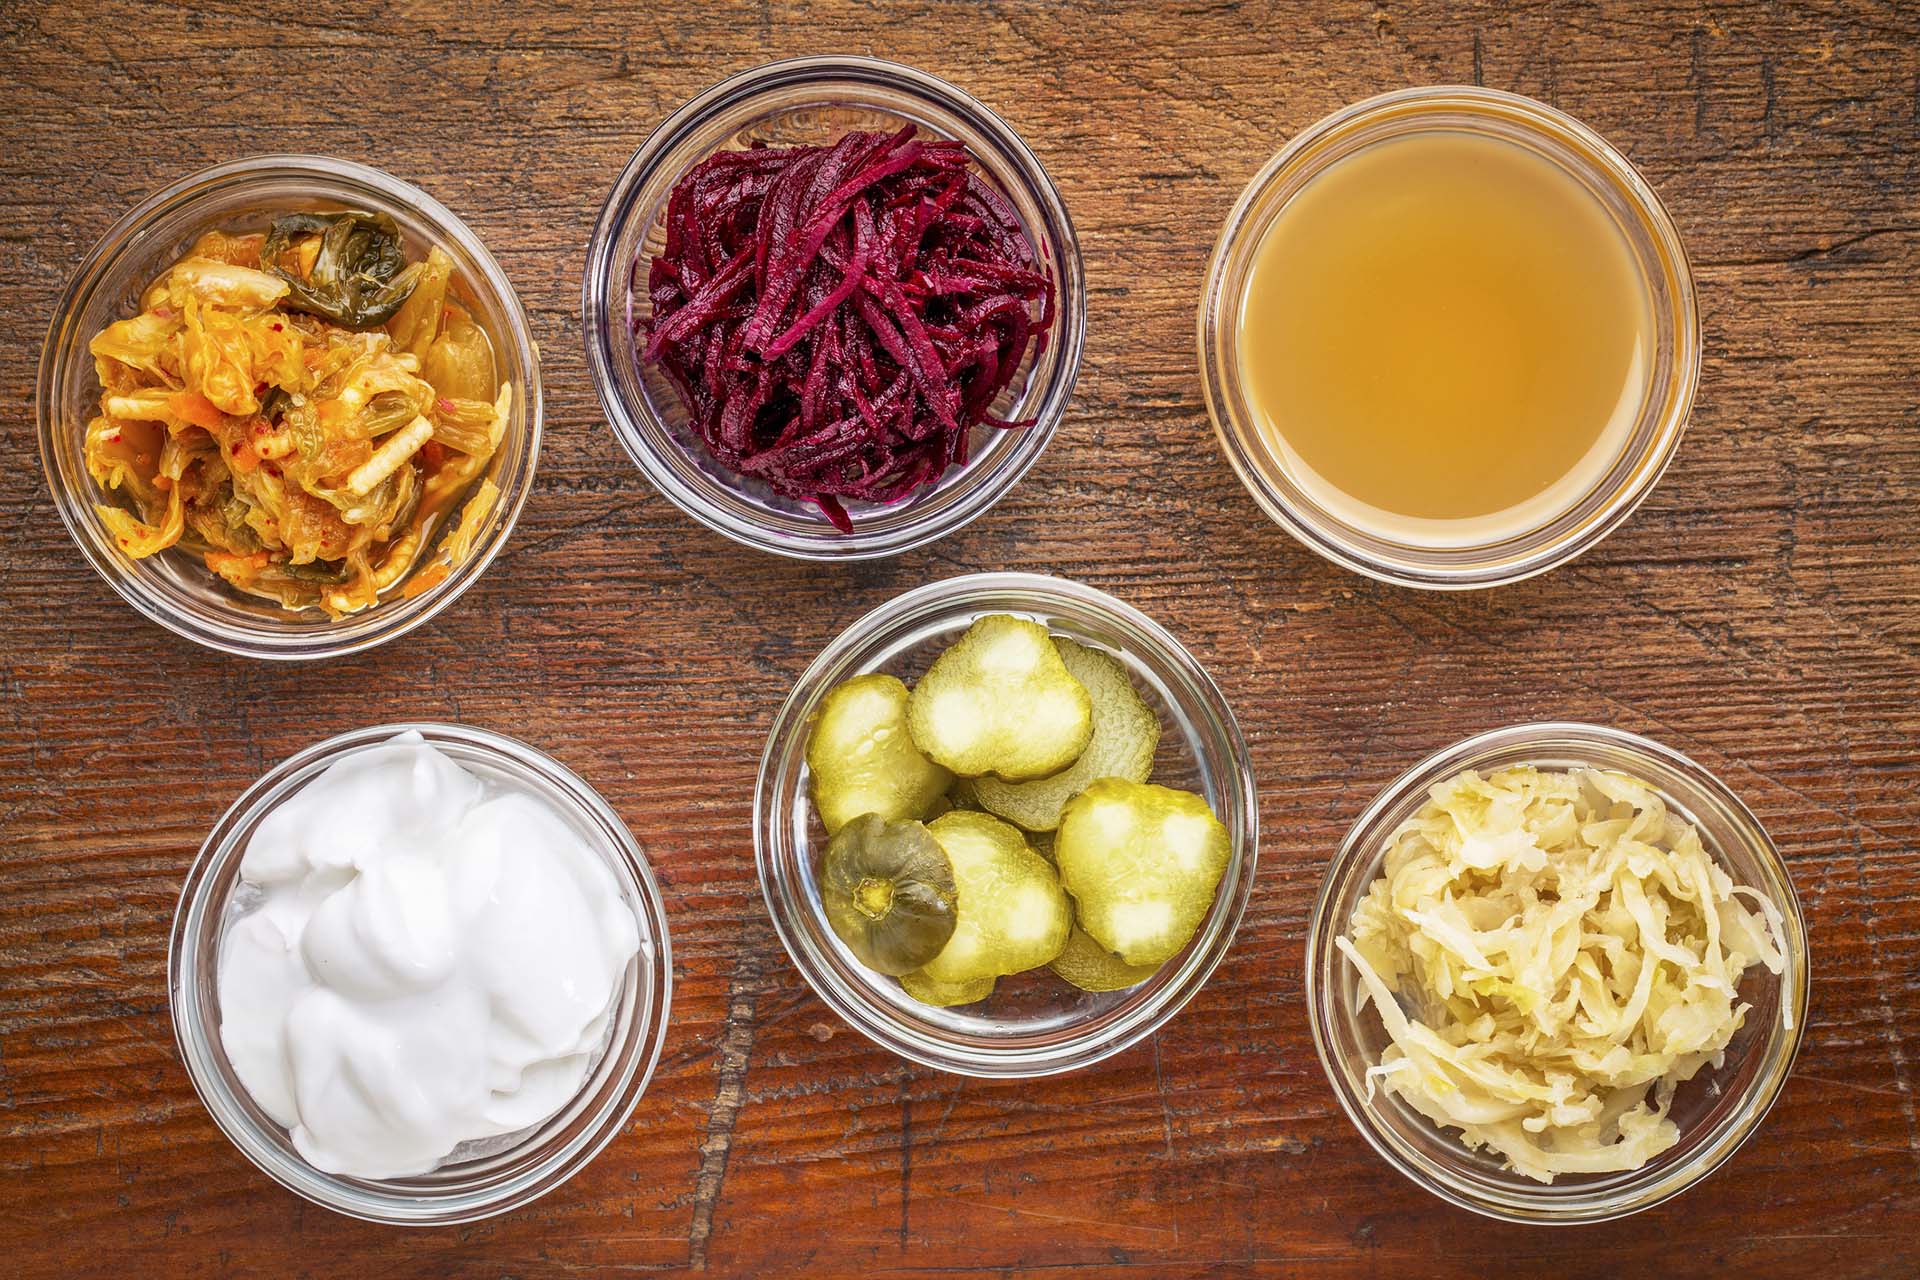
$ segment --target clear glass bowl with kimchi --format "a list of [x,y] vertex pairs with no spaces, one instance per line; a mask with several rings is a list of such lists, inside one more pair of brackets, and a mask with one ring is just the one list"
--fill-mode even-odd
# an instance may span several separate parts
[[531,483],[541,427],[538,357],[523,310],[499,265],[455,215],[417,189],[366,166],[321,157],[267,156],[206,169],[152,196],[118,222],[82,262],[50,328],[38,380],[41,454],[61,516],[89,561],[142,614],[195,641],[225,651],[266,658],[313,658],[364,649],[426,622],[476,579],[507,539]]

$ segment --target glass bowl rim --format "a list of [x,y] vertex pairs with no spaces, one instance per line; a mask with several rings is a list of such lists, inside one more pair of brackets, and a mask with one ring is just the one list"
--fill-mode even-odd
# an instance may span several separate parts
[[[1441,84],[1392,90],[1340,107],[1300,130],[1260,168],[1239,195],[1213,247],[1197,312],[1196,328],[1205,403],[1219,445],[1246,491],[1265,515],[1316,555],[1353,572],[1393,585],[1432,590],[1475,590],[1516,583],[1565,564],[1595,547],[1628,520],[1656,487],[1676,455],[1695,401],[1704,355],[1698,296],[1687,250],[1669,210],[1640,170],[1602,135],[1569,113],[1524,95],[1475,85]],[[1647,439],[1624,476],[1604,478],[1592,493],[1606,496],[1579,526],[1553,537],[1554,525],[1581,507],[1579,503],[1537,527],[1476,544],[1447,549],[1447,554],[1479,553],[1480,559],[1453,565],[1432,548],[1375,539],[1395,549],[1392,558],[1368,548],[1333,519],[1275,488],[1261,472],[1256,430],[1240,416],[1216,350],[1219,335],[1236,327],[1237,300],[1223,296],[1232,264],[1259,246],[1246,238],[1254,204],[1295,169],[1313,176],[1344,157],[1313,154],[1327,138],[1389,117],[1415,128],[1420,117],[1449,112],[1501,113],[1502,119],[1577,150],[1587,164],[1611,178],[1670,271],[1673,368],[1664,388],[1665,406]]]
[[[255,1169],[304,1200],[349,1217],[396,1226],[443,1226],[477,1221],[520,1207],[557,1189],[587,1166],[625,1129],[660,1062],[671,1020],[673,961],[664,899],[646,852],[602,795],[571,769],[539,748],[505,734],[457,723],[405,721],[345,730],[305,747],[268,769],[222,812],[187,870],[169,934],[167,964],[169,1014],[177,1052],[200,1102],[219,1130]],[[188,985],[196,980],[217,982],[219,946],[226,930],[217,926],[211,956],[193,944],[197,927],[217,905],[207,900],[215,881],[246,852],[240,837],[294,792],[275,795],[299,774],[304,784],[337,760],[372,749],[407,731],[420,731],[430,745],[453,744],[476,753],[538,792],[547,802],[570,809],[612,840],[609,872],[631,898],[652,953],[638,956],[654,991],[652,1004],[638,1008],[627,1043],[642,1046],[597,1120],[547,1158],[488,1192],[456,1191],[433,1198],[366,1190],[388,1180],[352,1179],[319,1171],[264,1137],[244,1109],[234,1104],[212,1065],[225,1059],[217,1028],[203,1025]]]
[[[912,1062],[964,1076],[992,1079],[1034,1078],[1085,1068],[1130,1048],[1162,1028],[1196,996],[1228,953],[1253,892],[1259,853],[1259,790],[1247,744],[1226,698],[1208,672],[1179,641],[1145,613],[1099,589],[1071,579],[1024,572],[988,572],[941,579],[896,595],[843,628],[797,676],[770,727],[755,786],[753,823],[756,870],[767,910],[788,957],[812,991],[847,1024],[875,1043]],[[1007,607],[1018,613],[1044,609],[1051,603],[1102,617],[1179,678],[1182,709],[1196,718],[1227,766],[1218,783],[1228,813],[1218,815],[1238,837],[1222,885],[1231,884],[1199,931],[1178,971],[1147,1001],[1097,1038],[1067,1036],[1057,1045],[989,1051],[960,1046],[909,1025],[822,965],[789,916],[791,880],[779,855],[791,852],[783,834],[787,813],[772,813],[781,758],[803,749],[806,720],[830,686],[865,665],[862,655],[876,635],[904,620],[965,608],[976,614],[995,611],[991,606],[964,606],[968,598],[1002,599],[1025,596],[1027,602]]]
[[[137,613],[175,634],[216,652],[271,661],[318,660],[360,652],[407,634],[438,616],[479,580],[508,543],[533,486],[543,432],[544,398],[538,349],[527,314],[509,277],[478,235],[444,204],[409,182],[357,161],[313,153],[266,153],[223,162],[190,172],[147,195],[101,233],[71,273],[52,313],[40,355],[36,380],[37,435],[44,477],[63,526],[89,566]],[[183,609],[142,582],[96,534],[85,497],[68,484],[57,457],[61,432],[60,377],[72,362],[86,359],[84,334],[65,334],[79,309],[127,259],[140,234],[158,218],[244,185],[279,178],[297,179],[333,190],[326,198],[348,203],[369,192],[404,208],[454,245],[468,258],[505,318],[505,333],[494,336],[514,343],[513,360],[525,368],[523,458],[512,474],[501,477],[497,531],[439,583],[411,600],[387,601],[341,620],[318,621],[311,630],[283,634],[253,624],[242,615]]]
[[[617,176],[591,232],[582,282],[582,328],[590,376],[610,430],[632,462],[671,504],[706,528],[744,546],[789,558],[827,562],[883,558],[919,548],[956,532],[988,512],[1019,483],[1048,447],[1069,410],[1084,356],[1087,311],[1084,264],[1072,218],[1048,170],[1018,132],[991,108],[950,82],[903,63],[865,55],[825,54],[779,59],[734,72],[688,99],[649,132]],[[990,139],[1009,161],[1045,219],[1037,230],[1052,254],[1057,287],[1057,365],[1033,417],[987,483],[927,517],[909,519],[886,531],[841,534],[826,527],[808,534],[789,533],[732,509],[706,490],[724,488],[685,480],[650,436],[667,430],[643,397],[636,403],[625,394],[616,368],[622,356],[608,339],[619,281],[630,273],[612,258],[630,220],[641,212],[635,204],[690,134],[714,120],[747,109],[767,95],[835,82],[870,86],[908,95],[956,116]]]
[[[1757,816],[1718,775],[1682,752],[1636,733],[1573,720],[1518,723],[1476,733],[1429,753],[1381,788],[1352,823],[1323,875],[1309,918],[1303,973],[1310,1032],[1323,1075],[1350,1123],[1389,1166],[1420,1188],[1455,1206],[1496,1220],[1539,1225],[1577,1225],[1609,1221],[1637,1213],[1678,1196],[1719,1169],[1755,1134],[1785,1088],[1807,1028],[1811,981],[1809,940],[1804,913],[1786,861]],[[1768,1055],[1709,1145],[1668,1168],[1658,1158],[1611,1186],[1575,1199],[1516,1183],[1492,1195],[1447,1180],[1448,1168],[1429,1171],[1406,1156],[1375,1119],[1374,1106],[1358,1095],[1335,1062],[1330,1026],[1334,953],[1330,940],[1344,932],[1344,921],[1334,919],[1343,883],[1358,865],[1379,863],[1389,830],[1384,819],[1428,786],[1495,753],[1504,754],[1530,749],[1545,755],[1578,757],[1583,751],[1617,751],[1682,776],[1739,827],[1743,852],[1764,869],[1781,893],[1776,902],[1784,918],[1785,969],[1777,978],[1781,1016],[1792,1015],[1792,1027],[1777,1026],[1779,1039],[1751,1045],[1748,1052]],[[1434,1125],[1436,1138],[1458,1145],[1457,1138]]]

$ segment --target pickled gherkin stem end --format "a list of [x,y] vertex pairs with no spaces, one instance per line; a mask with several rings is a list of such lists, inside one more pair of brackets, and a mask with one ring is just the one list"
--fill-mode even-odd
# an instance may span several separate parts
[[871,919],[878,920],[886,916],[893,903],[894,891],[892,884],[885,880],[868,877],[862,879],[853,896],[856,907]]
[[870,969],[895,977],[917,970],[940,953],[955,930],[955,880],[949,857],[923,824],[911,819],[888,820],[871,812],[850,820],[830,841],[821,870],[821,897],[829,925],[837,937]]

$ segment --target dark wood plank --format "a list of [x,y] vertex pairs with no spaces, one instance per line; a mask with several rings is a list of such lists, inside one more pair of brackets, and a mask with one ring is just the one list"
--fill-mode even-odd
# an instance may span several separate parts
[[[0,703],[0,1243],[13,1274],[502,1275],[692,1268],[735,1274],[1560,1274],[1911,1275],[1920,1216],[1920,761],[1920,17],[1881,3],[1137,5],[782,3],[724,6],[310,3],[273,22],[267,5],[12,2],[0,8],[0,393],[12,466],[0,471],[0,587],[7,654]],[[284,148],[374,161],[453,205],[499,254],[535,317],[551,408],[539,484],[512,545],[484,582],[433,626],[373,656],[289,671],[203,653],[138,620],[86,570],[55,519],[32,453],[32,369],[53,301],[83,249],[141,194],[206,163]],[[1213,669],[1241,714],[1261,778],[1266,831],[1258,889],[1232,954],[1201,997],[1155,1041],[1069,1079],[986,1085],[913,1068],[864,1043],[805,989],[772,935],[753,876],[746,808],[771,711],[812,652],[862,611],[919,582],[986,566],[1056,570],[1106,587],[1163,620]],[[1045,460],[991,516],[934,548],[864,568],[804,567],[746,553],[683,520],[626,464],[600,420],[580,351],[577,278],[590,225],[618,166],[668,109],[724,74],[785,53],[885,52],[955,80],[1004,113],[1045,158],[1078,220],[1092,292],[1088,359],[1073,414]],[[1798,1072],[1762,1133],[1715,1178],[1670,1206],[1607,1227],[1561,1232],[1495,1226],[1446,1208],[1390,1173],[1337,1113],[1308,1044],[1300,977],[1306,913],[1327,855],[1367,796],[1420,754],[1477,729],[1540,716],[1593,719],[1652,734],[1724,772],[1787,849],[1815,934],[1813,1018]],[[1674,469],[1631,524],[1575,566],[1500,592],[1443,598],[1376,586],[1316,561],[1261,518],[1214,449],[1195,374],[1192,313],[1214,232],[1245,180],[1294,131],[1342,103],[1401,84],[1470,80],[1533,94],[1582,116],[1631,154],[1670,202],[1698,264],[1709,362],[1695,419]],[[216,814],[267,765],[326,734],[400,714],[490,725],[541,744],[596,783],[650,849],[668,896],[678,977],[668,1054],[629,1131],[576,1180],[530,1209],[465,1229],[408,1234],[306,1207],[253,1171],[201,1111],[174,1053],[164,994],[165,937],[184,870]]]

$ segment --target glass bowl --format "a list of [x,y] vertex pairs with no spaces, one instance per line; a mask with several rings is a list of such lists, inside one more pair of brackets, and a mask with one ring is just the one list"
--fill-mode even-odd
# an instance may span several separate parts
[[[243,794],[216,824],[187,875],[171,936],[168,965],[170,1003],[177,1043],[195,1089],[220,1128],[250,1161],[281,1185],[316,1204],[363,1220],[405,1225],[446,1225],[488,1217],[535,1200],[577,1173],[622,1130],[643,1092],[660,1054],[668,1023],[672,969],[668,931],[661,897],[645,855],[621,821],[589,785],[547,755],[504,735],[455,725],[400,723],[351,731],[312,745],[268,772]],[[415,1177],[374,1180],[320,1172],[300,1157],[286,1130],[257,1106],[234,1072],[222,1043],[217,971],[221,941],[239,911],[235,898],[242,858],[255,828],[276,806],[333,763],[410,730],[418,731],[432,745],[484,780],[523,790],[548,802],[604,861],[638,922],[640,945],[616,996],[606,1045],[573,1101],[545,1121],[521,1132],[462,1145],[442,1167]]]
[[[504,272],[474,234],[444,206],[411,185],[365,165],[320,156],[266,155],[203,169],[154,194],[119,220],[83,259],[53,317],[39,368],[37,406],[41,456],[60,517],[92,567],[142,615],[191,640],[224,652],[266,659],[313,659],[355,652],[394,638],[430,620],[477,580],[505,544],[531,488],[541,433],[542,401],[537,349],[525,314]],[[189,553],[175,549],[138,561],[120,552],[93,506],[117,502],[89,476],[83,454],[85,424],[99,412],[100,390],[88,344],[104,325],[137,312],[139,294],[202,233],[212,228],[263,230],[273,213],[359,207],[392,215],[416,254],[438,243],[455,261],[454,289],[492,340],[498,368],[516,389],[506,435],[487,472],[501,494],[467,557],[445,579],[408,600],[395,582],[375,605],[335,621],[319,609],[293,610],[233,590]],[[433,558],[420,554],[410,575]]]
[[[1603,1221],[1640,1211],[1678,1194],[1720,1166],[1755,1131],[1784,1086],[1806,1025],[1809,975],[1805,924],[1786,867],[1759,821],[1718,778],[1684,755],[1628,732],[1582,724],[1544,723],[1509,727],[1471,737],[1421,761],[1382,791],[1356,820],[1329,868],[1312,915],[1306,955],[1306,985],[1313,1041],[1341,1106],[1363,1135],[1394,1168],[1430,1192],[1462,1208],[1509,1221],[1555,1224]],[[1466,769],[1488,770],[1521,764],[1550,768],[1592,767],[1624,771],[1654,785],[1675,813],[1696,826],[1709,853],[1735,880],[1763,891],[1779,906],[1785,918],[1785,972],[1777,977],[1759,965],[1748,970],[1740,985],[1740,997],[1752,1006],[1718,1070],[1704,1071],[1679,1089],[1670,1111],[1681,1132],[1680,1142],[1637,1171],[1563,1177],[1546,1186],[1504,1169],[1496,1156],[1474,1151],[1383,1089],[1368,1100],[1365,1072],[1389,1042],[1375,1013],[1355,1014],[1360,987],[1359,975],[1333,945],[1378,874],[1389,835],[1427,801],[1429,787]]]
[[[1301,132],[1260,171],[1235,204],[1214,251],[1198,316],[1198,337],[1206,401],[1221,447],[1249,493],[1268,516],[1310,549],[1339,565],[1382,581],[1434,589],[1477,588],[1518,581],[1566,562],[1595,545],[1627,519],[1665,472],[1684,430],[1698,381],[1702,345],[1690,267],[1676,228],[1655,192],[1629,161],[1593,131],[1560,111],[1519,95],[1467,86],[1443,86],[1391,92],[1342,109]],[[1622,449],[1591,487],[1537,527],[1462,545],[1425,545],[1363,528],[1331,510],[1291,473],[1290,464],[1262,438],[1242,385],[1237,353],[1243,301],[1258,247],[1282,211],[1313,179],[1360,150],[1389,139],[1442,129],[1504,140],[1541,155],[1587,189],[1612,217],[1638,266],[1654,324],[1648,390]]]
[[[698,522],[743,544],[801,559],[863,559],[895,554],[950,534],[984,513],[1037,462],[1064,416],[1079,370],[1085,333],[1086,294],[1080,253],[1068,212],[1039,160],[1007,124],[967,93],[913,68],[862,56],[824,56],[778,61],[731,77],[684,104],[647,138],[616,181],[591,238],[583,287],[583,328],[593,380],[615,435],[639,468],[668,499]],[[1057,320],[1043,351],[1028,358],[992,411],[1003,418],[1035,420],[1019,432],[975,427],[967,465],[949,469],[938,483],[893,504],[847,502],[855,532],[843,535],[810,503],[782,497],[729,471],[706,453],[667,375],[639,358],[633,335],[652,311],[645,286],[646,262],[664,246],[664,213],[673,188],[687,171],[722,149],[828,143],[855,129],[894,131],[910,121],[926,135],[963,141],[985,178],[1006,196],[1058,287]]]
[[[956,1073],[984,1077],[1031,1077],[1072,1070],[1105,1059],[1156,1031],[1197,993],[1230,946],[1254,880],[1258,841],[1258,796],[1243,737],[1220,691],[1193,657],[1165,630],[1136,610],[1084,584],[1040,575],[1003,573],[964,576],[933,583],[895,598],[848,627],[807,667],[774,719],[755,788],[754,835],[758,875],[776,930],[801,974],[821,998],[861,1033],[907,1059]],[[855,675],[881,670],[911,682],[980,616],[997,613],[1017,614],[1118,658],[1163,724],[1152,780],[1203,794],[1231,837],[1232,855],[1210,912],[1187,948],[1136,989],[1099,994],[1083,993],[1043,970],[1002,979],[990,1000],[960,1008],[939,1009],[915,1002],[894,980],[865,968],[833,933],[824,916],[816,865],[827,840],[812,807],[805,748],[819,703],[832,686]]]

